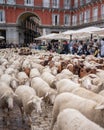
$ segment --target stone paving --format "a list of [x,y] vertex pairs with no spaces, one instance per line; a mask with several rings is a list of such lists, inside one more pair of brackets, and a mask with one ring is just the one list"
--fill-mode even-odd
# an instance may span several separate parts
[[[4,123],[2,119],[3,119],[2,116],[3,115],[1,111],[0,112],[0,130],[31,130],[31,128],[27,125],[27,121],[24,122],[26,123],[22,123],[22,121],[20,111],[18,107],[18,106],[15,105],[14,110],[11,112],[10,117],[10,125],[8,126]],[[52,116],[52,106],[50,106],[48,105],[46,109],[42,109],[43,111],[41,115],[37,114],[34,110],[32,114],[33,125],[35,129],[36,130],[49,130],[51,122]]]

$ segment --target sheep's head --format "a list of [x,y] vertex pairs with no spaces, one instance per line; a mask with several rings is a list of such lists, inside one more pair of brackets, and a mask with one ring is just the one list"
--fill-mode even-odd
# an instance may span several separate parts
[[42,99],[44,98],[40,98],[36,96],[32,97],[32,99],[26,104],[30,105],[34,110],[35,108],[37,113],[42,113],[41,105],[42,103]]
[[13,99],[15,95],[13,92],[10,92],[8,91],[4,93],[0,99],[3,100],[3,98],[6,104],[5,104],[11,111],[13,108]]

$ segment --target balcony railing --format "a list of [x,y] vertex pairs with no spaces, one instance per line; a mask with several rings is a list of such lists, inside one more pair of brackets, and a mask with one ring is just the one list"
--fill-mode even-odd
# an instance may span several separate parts
[[15,3],[17,2],[9,4],[10,3],[6,2],[6,0],[2,0],[4,1],[0,1],[0,5],[8,6],[6,5],[10,6],[14,6],[22,8],[27,7],[28,8],[32,8],[30,7],[35,8],[39,8],[44,9],[42,8],[46,9],[44,8],[49,9],[55,9],[59,10],[57,9],[64,10],[70,10],[68,9],[72,10],[86,5],[91,3],[99,1],[98,2],[101,0],[87,0],[86,2],[82,0],[80,1],[80,5],[79,3],[75,3],[73,7],[69,4],[70,5],[61,5],[58,3],[56,4],[47,2],[43,3],[45,2],[39,4],[38,2],[38,4],[34,2],[34,5],[30,4],[24,4],[26,3],[22,4],[24,5],[20,4]]
[[79,21],[75,22],[77,24],[73,24],[72,22],[72,26],[77,26],[75,27],[79,26],[83,26],[87,24],[87,25],[91,25],[95,23],[99,23],[103,22],[104,24],[104,14],[101,14],[103,15],[96,17],[98,16],[94,17],[93,17]]
[[89,0],[83,1],[85,0],[80,0],[80,5],[79,3],[75,3],[73,7],[73,9],[79,8],[88,4],[94,3],[98,1],[99,2],[101,1],[99,0]]

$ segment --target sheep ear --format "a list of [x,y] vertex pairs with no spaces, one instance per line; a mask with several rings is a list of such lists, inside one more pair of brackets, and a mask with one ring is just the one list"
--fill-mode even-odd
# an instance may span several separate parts
[[7,94],[7,92],[6,92],[1,96],[0,100],[6,96]]
[[43,97],[39,98],[42,100],[45,98]]
[[81,83],[82,81],[82,79],[79,79],[78,82]]
[[48,91],[45,96],[46,98],[49,94],[49,93]]
[[99,104],[94,108],[97,110],[103,110],[104,109],[104,105]]
[[31,101],[27,102],[27,106],[28,105],[34,101],[30,100]]
[[18,97],[18,95],[14,93],[13,94],[14,97]]

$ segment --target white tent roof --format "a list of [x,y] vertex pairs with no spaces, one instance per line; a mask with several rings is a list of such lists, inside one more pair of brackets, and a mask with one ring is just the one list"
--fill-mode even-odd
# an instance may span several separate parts
[[92,33],[94,31],[98,31],[102,29],[98,27],[87,27],[82,29],[77,30],[77,32],[87,32]]
[[54,36],[58,34],[56,33],[53,33],[45,35],[35,38],[35,40],[45,40],[49,39]]
[[2,36],[0,36],[0,40],[6,39]]

